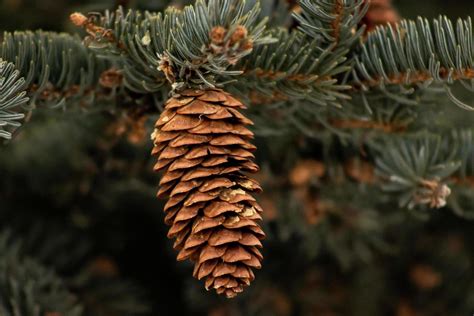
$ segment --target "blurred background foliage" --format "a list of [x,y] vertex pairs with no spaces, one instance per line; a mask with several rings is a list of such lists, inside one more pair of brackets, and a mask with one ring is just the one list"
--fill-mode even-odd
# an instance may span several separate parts
[[[84,305],[88,315],[282,315],[426,316],[431,315],[471,315],[474,311],[474,256],[472,223],[445,210],[434,211],[428,219],[402,210],[388,200],[371,198],[381,192],[361,181],[352,181],[341,168],[331,168],[320,163],[324,155],[319,148],[317,140],[283,136],[257,139],[259,162],[263,169],[259,176],[265,190],[261,198],[268,237],[265,243],[265,268],[258,272],[256,282],[242,297],[229,301],[205,292],[190,275],[191,266],[176,262],[163,222],[162,203],[155,198],[158,179],[152,172],[149,135],[154,117],[137,121],[111,111],[78,108],[65,111],[38,110],[29,118],[30,124],[19,132],[14,140],[0,149],[0,228],[21,241],[23,253],[55,271]],[[75,32],[67,17],[74,11],[100,11],[120,5],[141,9],[160,10],[171,4],[182,5],[185,1],[106,0],[100,1],[44,0],[2,0],[0,4],[0,29],[7,31],[35,29]],[[395,0],[394,4],[403,17],[435,17],[443,13],[452,18],[474,16],[474,3],[470,0]],[[332,180],[321,182],[327,171]]]

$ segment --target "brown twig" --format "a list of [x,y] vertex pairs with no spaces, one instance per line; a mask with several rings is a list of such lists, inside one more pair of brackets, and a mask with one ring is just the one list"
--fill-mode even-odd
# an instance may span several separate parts
[[123,83],[123,75],[121,71],[115,68],[111,68],[102,72],[99,78],[99,83],[102,87],[111,89],[116,88],[122,85]]
[[[358,161],[355,159],[351,159],[346,162],[344,169],[346,174],[352,179],[362,183],[373,183],[383,181],[383,179],[377,178],[375,175],[375,166],[367,161]],[[449,178],[448,177],[447,182],[452,182],[457,185],[463,186],[470,187],[474,188],[474,176],[462,178],[458,176],[453,176]],[[430,180],[432,181],[424,180],[426,181],[422,181],[421,185],[429,189],[435,190],[439,186],[439,182]]]
[[[65,89],[61,89],[52,85],[51,83],[48,83],[46,88],[41,91],[39,96],[39,100],[46,101],[57,100],[63,98],[70,98],[76,96],[87,96],[94,94],[99,98],[103,97],[107,97],[109,93],[108,89],[115,88],[122,84],[122,74],[118,70],[114,69],[108,69],[102,73],[99,80],[99,85],[106,89],[99,90],[96,86],[91,86],[84,88],[81,92],[81,86],[77,84],[72,85]],[[37,84],[33,84],[29,89],[29,93],[33,94],[37,92],[39,88]]]
[[[292,82],[304,87],[308,87],[309,86],[306,82],[313,79],[313,83],[316,84],[318,83],[332,80],[333,78],[329,76],[325,76],[319,77],[315,79],[316,75],[312,75],[302,74],[297,73],[286,76],[286,72],[278,71],[266,70],[259,68],[253,69],[244,69],[242,75],[243,76],[255,76],[261,79],[272,81],[276,81],[278,78],[285,77],[285,81]],[[275,102],[288,100],[290,98],[282,93],[280,88],[275,87],[271,93],[272,96],[265,94],[260,93],[256,91],[252,91],[249,96],[252,104],[256,104],[260,105],[265,104],[269,104]]]
[[457,185],[465,186],[474,188],[474,176],[466,177],[465,178],[457,177],[456,176],[451,178],[451,180]]
[[340,37],[340,31],[342,18],[342,14],[344,10],[344,6],[343,5],[342,0],[337,0],[335,6],[334,11],[334,15],[335,17],[331,24],[332,24],[334,41],[338,44]]
[[[257,68],[253,69],[244,69],[242,75],[254,75],[262,79],[276,80],[281,77],[285,77],[285,80],[290,81],[297,82],[301,83],[315,78],[318,75],[312,74],[304,74],[296,73],[289,75],[285,72],[281,71],[265,70],[261,68]],[[327,81],[333,78],[329,76],[323,76],[315,79],[315,82],[320,82]]]
[[[392,75],[388,77],[388,80],[381,76],[376,77],[374,80],[368,80],[362,81],[354,86],[354,89],[357,90],[363,86],[370,87],[375,87],[379,86],[383,83],[393,85],[413,85],[418,83],[422,83],[427,81],[433,79],[432,74],[427,71],[416,71],[410,73],[402,72],[397,75]],[[454,80],[470,79],[474,79],[474,69],[467,68],[460,70],[454,70],[451,74],[451,78]],[[447,80],[450,74],[450,70],[446,68],[441,68],[439,74],[439,75],[443,80]]]
[[255,90],[251,90],[248,96],[252,105],[262,105],[274,103],[274,102],[287,101],[289,98],[278,90],[275,89],[272,93],[271,95],[264,94],[259,92]]
[[406,131],[407,127],[406,125],[397,123],[395,122],[391,123],[385,122],[380,122],[360,120],[352,119],[329,119],[329,124],[335,128],[346,129],[368,129],[381,131],[387,133],[398,133]]
[[[46,88],[42,90],[39,96],[39,99],[45,101],[49,101],[57,99],[65,98],[69,98],[79,94],[80,90],[80,85],[72,85],[67,89],[63,90],[53,86],[50,84]],[[96,90],[92,87],[88,87],[82,91],[82,95],[89,95],[91,94]],[[29,88],[29,93],[34,93],[38,91],[38,85],[34,84]]]

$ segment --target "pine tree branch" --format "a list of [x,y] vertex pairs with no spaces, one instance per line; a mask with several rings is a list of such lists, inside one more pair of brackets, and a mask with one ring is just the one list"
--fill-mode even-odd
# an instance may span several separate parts
[[0,138],[10,139],[12,136],[12,131],[21,125],[19,121],[24,118],[21,107],[27,103],[29,99],[26,95],[25,86],[25,79],[20,77],[19,71],[15,69],[14,63],[8,63],[0,58]]
[[[457,195],[465,190],[472,190],[474,183],[474,130],[456,130],[448,137],[442,138],[436,135],[425,133],[421,139],[413,135],[395,138],[381,135],[375,141],[367,142],[368,152],[365,159],[356,158],[344,159],[343,168],[347,178],[358,183],[367,185],[375,189],[381,189],[397,199],[400,207],[407,207],[411,209],[441,208],[446,205],[453,206],[457,204]],[[318,175],[322,182],[334,180],[327,178],[325,170],[332,170],[334,166],[333,156],[326,161],[319,162],[321,171]],[[471,205],[473,201],[472,195],[463,196],[466,205]],[[464,213],[470,209],[456,212],[462,216],[471,216]],[[308,172],[315,170],[313,166],[304,170]],[[342,179],[338,179],[338,183],[342,183]]]
[[[345,174],[348,179],[368,186],[376,191],[381,189],[387,192],[386,196],[391,201],[397,201],[400,207],[411,209],[422,210],[440,208],[447,205],[459,215],[465,217],[472,217],[470,205],[474,202],[472,194],[474,171],[474,130],[470,129],[454,130],[450,135],[442,137],[438,135],[426,132],[415,134],[398,136],[375,133],[373,139],[364,139],[363,148],[355,145],[344,145],[343,149],[331,139],[321,137],[321,141],[328,152],[343,151],[341,160],[333,154],[327,155],[317,166],[311,165],[300,171],[291,172],[289,177],[290,181],[299,181],[300,176],[307,180],[308,173],[314,173],[319,170],[316,175],[319,179],[317,183],[322,183],[318,188],[324,188],[334,180],[338,185],[344,183],[339,170],[343,169]],[[343,162],[342,169],[338,160]],[[365,151],[361,156],[360,149]]]
[[[21,267],[23,261],[34,261],[39,269],[47,270],[44,276],[48,277],[52,268],[59,275],[54,275],[65,291],[70,292],[72,302],[80,303],[82,311],[80,315],[97,316],[105,314],[109,315],[142,315],[149,310],[142,297],[141,289],[130,282],[121,278],[116,263],[110,258],[103,256],[93,256],[91,240],[85,233],[76,227],[63,221],[47,220],[39,220],[32,224],[23,219],[14,223],[10,223],[8,232],[0,232],[0,260],[9,260],[9,253],[14,254],[16,262]],[[50,302],[45,301],[40,304],[41,309],[47,308],[47,304],[53,303],[60,306],[68,301]],[[41,299],[48,297],[48,289],[46,288],[36,295]],[[50,309],[51,315],[62,310]],[[21,241],[14,241],[12,235],[18,240],[17,236],[21,236]],[[2,266],[0,262],[0,286],[1,282]],[[59,280],[59,276],[68,276],[62,280]],[[38,279],[39,283],[43,283],[44,279]],[[2,298],[2,289],[0,289],[0,298]],[[18,214],[15,214],[14,218],[18,219]],[[83,267],[77,272],[78,266]],[[21,301],[19,305],[25,305]],[[25,280],[29,282],[34,280]]]
[[33,108],[38,105],[45,105],[51,107],[60,106],[68,102],[85,101],[85,96],[93,97],[95,90],[100,90],[98,83],[100,75],[106,68],[107,64],[98,60],[94,54],[83,46],[79,38],[67,34],[38,31],[34,32],[27,31],[25,32],[5,33],[0,50],[0,57],[7,61],[13,62],[19,71],[21,76],[25,78],[25,84],[30,98],[29,107]]
[[101,54],[110,58],[120,56],[125,58],[123,64],[125,82],[132,90],[145,93],[159,91],[166,82],[170,81],[175,87],[191,85],[215,86],[217,77],[238,75],[240,72],[228,70],[229,67],[250,53],[255,46],[271,42],[270,38],[262,36],[266,20],[258,21],[259,4],[247,9],[244,1],[232,0],[212,0],[206,1],[198,0],[194,6],[187,6],[181,11],[171,7],[163,13],[155,13],[130,11],[126,14],[120,9],[113,13],[106,12],[105,16],[92,26],[87,21],[82,24],[94,34],[88,46],[94,48]]
[[[368,6],[362,1],[314,1],[301,1],[302,13],[294,15],[300,23],[299,31],[290,32],[280,29],[271,30],[271,36],[278,39],[276,43],[261,46],[255,49],[250,56],[244,59],[241,65],[237,65],[236,70],[243,69],[244,80],[233,83],[236,92],[248,96],[253,103],[272,103],[290,99],[293,103],[285,102],[283,106],[296,115],[301,114],[306,110],[314,115],[320,111],[314,105],[331,106],[339,107],[349,98],[345,92],[350,88],[341,81],[344,74],[351,70],[346,55],[363,32],[363,28],[358,30],[358,24]],[[302,111],[295,110],[294,104],[300,100],[309,100],[313,106],[301,105]]]
[[[283,174],[268,176],[269,182],[263,184],[272,192],[261,198],[267,210],[274,209],[275,214],[268,215],[267,221],[271,221],[275,226],[276,237],[285,240],[301,240],[297,248],[302,250],[302,255],[311,258],[329,253],[343,268],[348,268],[360,260],[365,261],[375,252],[389,253],[393,250],[385,234],[393,220],[389,214],[377,212],[379,206],[373,196],[379,193],[376,186],[366,186],[361,190],[361,185],[352,181],[341,181],[340,177],[337,181],[332,181],[327,178],[320,178],[325,174],[314,172],[313,168],[317,168],[317,162],[312,160],[298,161],[290,173],[290,182],[276,183],[277,179],[287,179],[289,175]],[[364,256],[354,246],[354,242],[365,248]],[[307,173],[298,175],[304,169]],[[347,192],[358,192],[355,194],[347,194]],[[302,164],[302,169],[298,168]]]
[[473,160],[474,147],[472,147],[473,135],[472,131],[456,131],[449,137],[442,138],[428,134],[408,136],[394,140],[382,140],[382,143],[373,143],[371,147],[376,157],[377,173],[384,181],[382,189],[399,194],[400,205],[412,208],[418,205],[426,204],[433,208],[439,208],[445,206],[451,190],[446,184],[449,179],[462,174],[463,179],[468,173],[459,170],[467,166],[461,162]]
[[[311,40],[298,31],[289,32],[283,29],[275,29],[269,31],[270,36],[278,40],[274,43],[260,46],[255,48],[251,54],[234,67],[235,71],[243,71],[242,75],[245,79],[230,83],[236,92],[242,95],[268,102],[287,99],[295,101],[305,99],[319,105],[325,105],[341,106],[341,100],[348,98],[344,93],[350,86],[341,85],[336,78],[341,74],[348,71],[348,67],[341,65],[345,60],[345,56],[341,54],[334,54],[330,49],[322,49],[315,40]],[[255,98],[258,94],[262,97]]]
[[369,34],[366,42],[362,44],[359,51],[354,56],[356,64],[352,72],[353,78],[352,86],[357,90],[368,91],[375,89],[384,93],[388,97],[395,98],[400,101],[404,99],[408,100],[407,95],[419,89],[423,89],[435,84],[443,86],[451,100],[456,104],[465,109],[473,109],[468,105],[463,103],[452,94],[450,87],[455,81],[461,81],[466,88],[474,91],[470,85],[474,75],[474,53],[472,23],[470,18],[463,20],[459,19],[454,27],[452,22],[444,16],[430,23],[425,19],[419,18],[415,21],[404,20],[396,27],[391,26],[379,27]]
[[3,83],[0,89],[2,104],[0,104],[0,126],[9,127],[10,131],[0,127],[0,137],[11,138],[11,129],[21,125],[17,122],[24,117],[23,113],[39,106],[58,107],[73,103],[91,104],[96,96],[105,96],[111,92],[99,83],[101,76],[108,66],[107,62],[98,60],[94,54],[83,46],[79,38],[67,34],[38,31],[34,32],[27,31],[25,32],[5,33],[0,48],[0,59],[3,59],[0,79]]
[[67,289],[63,281],[52,271],[46,268],[32,259],[21,255],[19,243],[13,241],[8,232],[3,231],[0,235],[0,311],[1,315],[53,315],[57,313],[66,315],[77,316],[82,315],[82,307],[78,304],[76,299]]
[[251,108],[252,119],[260,124],[255,125],[255,133],[265,135],[272,134],[293,133],[297,132],[311,138],[321,139],[331,134],[336,135],[342,140],[355,144],[360,143],[361,139],[369,139],[377,137],[378,133],[401,134],[418,130],[426,127],[417,120],[419,116],[420,108],[405,105],[389,99],[379,99],[369,103],[365,103],[356,95],[350,102],[346,102],[341,108],[335,107],[317,107],[311,101],[288,99],[283,94],[277,93],[267,99],[265,95],[254,93],[249,94],[255,106]]
[[[289,32],[283,29],[274,29],[262,34],[263,24],[259,23],[252,30],[251,23],[243,24],[247,33],[245,40],[252,43],[253,52],[247,57],[237,55],[231,58],[226,52],[220,58],[217,53],[227,46],[216,42],[216,30],[225,31],[229,28],[222,23],[217,24],[211,19],[209,23],[215,27],[206,26],[207,33],[203,32],[200,36],[187,37],[192,24],[201,23],[182,18],[191,15],[172,8],[160,14],[142,13],[133,10],[125,13],[120,9],[113,13],[107,12],[104,17],[90,25],[92,18],[84,19],[78,23],[84,25],[90,34],[89,47],[110,58],[121,58],[125,82],[126,86],[136,92],[147,93],[163,90],[167,81],[188,82],[195,73],[199,78],[190,80],[198,84],[204,81],[229,83],[242,95],[248,96],[256,91],[267,99],[277,92],[288,98],[308,98],[319,104],[340,106],[340,100],[347,98],[342,92],[350,87],[339,84],[335,78],[338,74],[346,72],[350,69],[340,65],[346,61],[345,55],[347,48],[336,53],[333,46],[323,49],[318,41],[306,37],[299,31]],[[188,7],[188,11],[214,10],[219,1],[210,1],[206,8],[201,2],[196,3],[196,8]],[[252,16],[256,15],[257,9],[253,8],[246,14]],[[244,75],[246,80],[235,80],[235,75]],[[230,64],[228,70],[223,71],[221,64]],[[214,51],[211,55],[203,54],[203,50]],[[243,59],[240,63],[233,65],[238,59]],[[275,38],[274,42],[269,42],[268,38]],[[237,16],[234,20],[245,19]],[[223,37],[230,37],[222,32]],[[190,46],[194,51],[189,51]]]
[[[361,87],[368,87],[370,88],[379,87],[383,85],[390,85],[399,86],[403,85],[414,86],[428,82],[432,82],[436,80],[433,74],[428,71],[416,71],[414,72],[408,71],[406,72],[402,72],[396,75],[392,75],[387,77],[380,77],[369,80],[362,81],[357,84]],[[474,79],[474,69],[449,70],[441,67],[438,73],[438,80],[445,82],[449,80],[457,81],[460,80],[469,80]]]
[[294,15],[300,23],[299,29],[306,34],[318,41],[323,48],[332,47],[333,52],[341,49],[345,50],[352,46],[361,36],[365,29],[358,26],[368,9],[368,3],[363,0],[301,0],[300,4],[302,8],[302,12]]

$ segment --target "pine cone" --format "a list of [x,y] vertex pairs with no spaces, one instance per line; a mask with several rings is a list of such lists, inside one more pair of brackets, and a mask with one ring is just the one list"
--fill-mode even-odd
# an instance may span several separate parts
[[190,259],[194,264],[194,277],[205,280],[206,290],[213,288],[220,294],[224,294],[229,298],[235,296],[255,278],[252,268],[261,268],[262,255],[258,249],[262,247],[260,240],[265,236],[257,221],[261,220],[262,210],[250,193],[262,191],[259,184],[242,173],[245,172],[257,172],[259,167],[252,161],[255,146],[250,143],[253,134],[245,126],[253,123],[240,113],[238,109],[245,109],[245,105],[222,90],[213,89],[209,90],[186,90],[167,101],[164,111],[156,123],[156,129],[152,136],[155,146],[152,153],[159,158],[154,171],[164,170],[158,194],[159,198],[169,198],[165,206],[165,223],[171,226],[167,237],[175,239],[174,248],[179,251],[178,260]]
[[370,32],[380,25],[384,25],[388,23],[393,25],[400,21],[400,17],[399,15],[393,6],[391,0],[370,0],[369,7],[367,12],[365,16],[361,22],[367,26],[366,32]]

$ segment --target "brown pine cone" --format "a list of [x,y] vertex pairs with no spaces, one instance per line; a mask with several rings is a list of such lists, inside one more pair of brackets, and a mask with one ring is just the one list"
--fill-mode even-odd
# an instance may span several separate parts
[[252,268],[260,268],[263,257],[258,248],[262,247],[261,240],[265,235],[258,223],[262,210],[250,193],[262,191],[259,184],[246,176],[243,172],[257,172],[259,167],[252,161],[255,146],[250,143],[254,134],[244,126],[253,123],[238,111],[246,108],[241,102],[222,90],[212,89],[208,90],[184,90],[166,102],[164,111],[156,123],[156,129],[152,136],[155,146],[152,153],[159,158],[154,171],[164,170],[157,197],[169,199],[165,206],[165,223],[171,226],[167,237],[175,239],[174,248],[179,251],[178,260],[190,259],[194,264],[194,277],[205,280],[206,290],[213,288],[220,294],[224,294],[229,298],[235,296],[255,278]]
[[367,26],[366,32],[370,32],[380,25],[384,25],[388,23],[393,25],[400,21],[400,17],[396,10],[393,6],[391,0],[364,0],[366,1],[370,1],[368,10],[365,16],[362,20],[361,23]]

